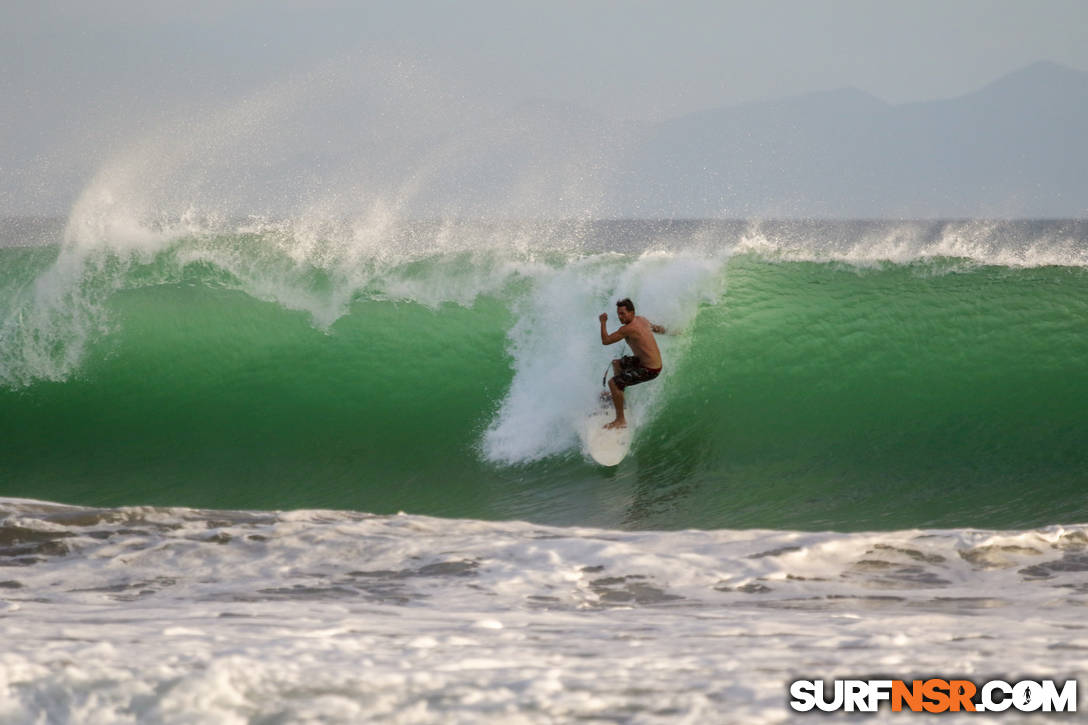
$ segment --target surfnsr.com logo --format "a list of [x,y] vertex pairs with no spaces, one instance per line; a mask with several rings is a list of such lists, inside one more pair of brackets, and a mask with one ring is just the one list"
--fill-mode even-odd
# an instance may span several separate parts
[[1024,680],[1012,683],[1001,680],[991,680],[980,685],[968,680],[931,678],[924,680],[834,680],[831,684],[821,680],[797,680],[790,684],[790,707],[797,712],[822,711],[877,712],[883,703],[888,703],[892,712],[905,711],[934,713],[953,712],[1003,712],[1011,709],[1022,712],[1077,712],[1077,680],[1067,680],[1060,684],[1053,680]]

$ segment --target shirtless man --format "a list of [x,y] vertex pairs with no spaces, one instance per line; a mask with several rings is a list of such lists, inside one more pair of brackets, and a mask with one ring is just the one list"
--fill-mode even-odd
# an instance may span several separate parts
[[625,339],[634,354],[612,361],[614,376],[607,382],[617,417],[604,428],[626,428],[624,413],[624,388],[657,378],[662,368],[661,355],[653,333],[665,334],[665,327],[650,323],[646,318],[635,315],[635,307],[630,299],[626,298],[617,302],[617,315],[622,325],[616,332],[609,334],[606,329],[607,313],[602,313],[599,317],[602,345],[610,345]]

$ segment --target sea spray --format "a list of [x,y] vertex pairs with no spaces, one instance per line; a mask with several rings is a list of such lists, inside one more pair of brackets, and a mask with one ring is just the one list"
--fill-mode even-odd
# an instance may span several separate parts
[[[532,461],[572,449],[581,420],[596,407],[596,395],[602,391],[598,371],[611,375],[608,362],[626,350],[620,344],[604,350],[599,342],[595,317],[601,312],[609,313],[609,330],[620,326],[614,309],[617,298],[635,297],[637,312],[679,333],[693,321],[700,303],[716,301],[720,293],[722,256],[703,258],[685,253],[647,252],[632,260],[619,255],[601,255],[581,259],[549,275],[516,305],[517,324],[511,329],[509,351],[516,372],[510,390],[485,437],[483,450],[488,459],[507,464]],[[651,421],[661,389],[671,375],[667,371],[655,385],[630,391],[634,425],[642,425]],[[683,346],[670,337],[659,340],[670,370],[681,363]]]

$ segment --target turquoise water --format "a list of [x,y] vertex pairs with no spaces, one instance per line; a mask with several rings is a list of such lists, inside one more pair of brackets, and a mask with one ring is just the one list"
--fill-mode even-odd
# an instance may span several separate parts
[[[841,228],[831,225],[767,247],[726,229],[675,236],[626,229],[623,242],[541,250],[484,248],[388,255],[305,252],[269,234],[218,234],[170,239],[139,252],[54,246],[1,249],[4,350],[0,359],[0,494],[99,506],[141,504],[230,509],[319,508],[634,528],[767,528],[860,530],[941,527],[1023,528],[1088,520],[1088,272],[1079,264],[1010,264],[1000,239],[978,257],[924,253],[858,256],[834,251]],[[601,469],[585,457],[570,426],[580,412],[563,391],[595,390],[613,349],[599,348],[596,315],[629,293],[644,313],[677,333],[663,338],[667,374],[630,396],[642,413],[632,452],[617,469]]]

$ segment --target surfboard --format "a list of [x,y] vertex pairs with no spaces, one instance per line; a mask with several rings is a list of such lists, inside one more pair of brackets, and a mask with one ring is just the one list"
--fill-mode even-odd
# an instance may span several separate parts
[[583,420],[582,438],[585,449],[595,462],[604,466],[617,466],[629,452],[632,436],[632,418],[629,405],[626,411],[627,427],[618,429],[604,429],[605,425],[614,419],[615,413],[611,400],[600,397],[593,411]]

